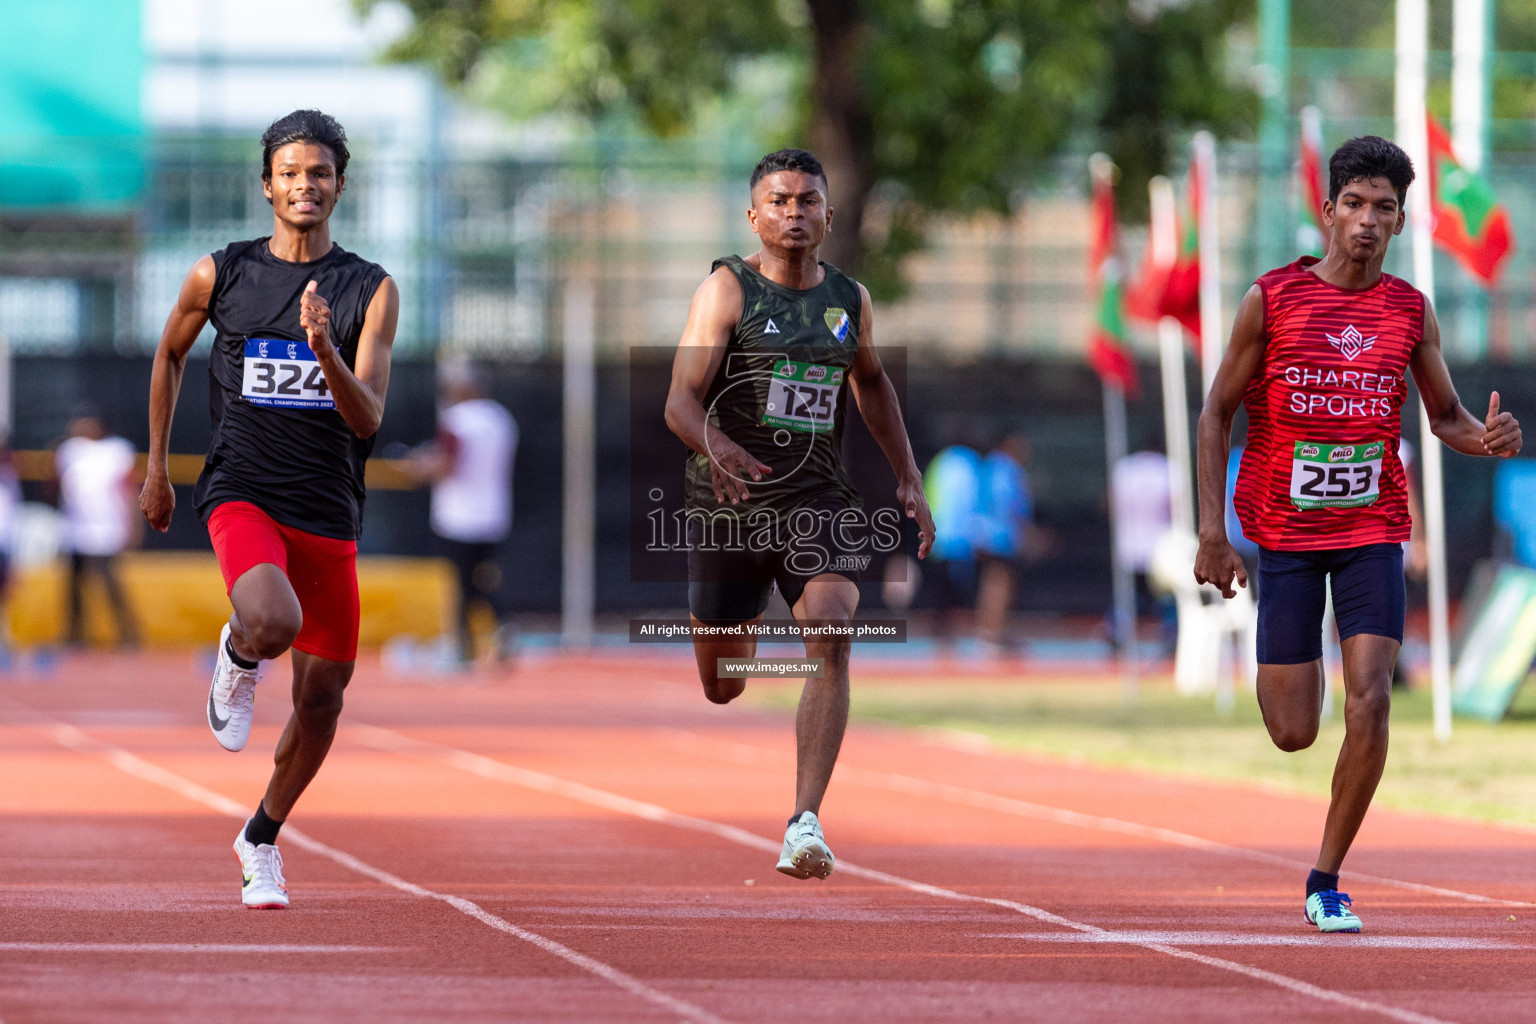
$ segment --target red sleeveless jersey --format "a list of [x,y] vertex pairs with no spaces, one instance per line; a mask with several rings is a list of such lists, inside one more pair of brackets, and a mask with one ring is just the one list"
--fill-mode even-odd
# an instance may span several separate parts
[[1411,528],[1404,473],[1398,457],[1402,409],[1407,393],[1405,371],[1423,330],[1424,298],[1416,288],[1386,273],[1370,288],[1354,292],[1331,285],[1308,270],[1318,259],[1306,256],[1257,280],[1263,295],[1266,344],[1262,363],[1243,396],[1249,423],[1233,504],[1248,539],[1270,550],[1320,550],[1408,540]]

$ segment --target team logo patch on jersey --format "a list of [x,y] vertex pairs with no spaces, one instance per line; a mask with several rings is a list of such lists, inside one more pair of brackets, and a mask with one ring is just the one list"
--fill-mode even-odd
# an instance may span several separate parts
[[824,320],[833,335],[839,342],[844,341],[851,325],[850,318],[844,309],[835,307],[824,310]]
[[1349,360],[1353,360],[1372,347],[1377,338],[1373,336],[1368,338],[1364,337],[1353,325],[1349,325],[1339,336],[1325,334],[1327,341]]
[[764,329],[764,334],[778,334],[782,332],[779,329],[772,318],[769,318]]

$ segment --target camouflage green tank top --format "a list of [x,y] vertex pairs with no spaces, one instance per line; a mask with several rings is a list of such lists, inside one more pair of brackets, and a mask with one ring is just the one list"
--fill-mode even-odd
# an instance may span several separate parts
[[[716,260],[711,271],[724,265],[735,275],[743,291],[742,311],[703,403],[711,423],[773,471],[760,482],[747,481],[750,499],[734,509],[743,515],[764,507],[783,515],[810,502],[834,501],[857,507],[861,502],[844,465],[841,451],[848,392],[848,376],[858,346],[862,298],[856,282],[825,262],[823,282],[810,289],[791,289],[767,279],[737,255]],[[691,452],[686,466],[685,501],[688,507],[718,511],[707,456]]]

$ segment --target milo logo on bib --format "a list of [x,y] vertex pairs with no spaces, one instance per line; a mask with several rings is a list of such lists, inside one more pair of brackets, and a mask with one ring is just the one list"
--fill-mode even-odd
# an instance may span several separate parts
[[843,379],[843,369],[814,363],[798,363],[782,360],[775,365],[769,384],[767,402],[762,422],[768,426],[806,433],[818,433],[832,430],[834,426],[837,395]]
[[1371,506],[1378,498],[1385,443],[1331,445],[1313,442],[1296,442],[1294,447],[1290,491],[1291,502],[1298,510]]

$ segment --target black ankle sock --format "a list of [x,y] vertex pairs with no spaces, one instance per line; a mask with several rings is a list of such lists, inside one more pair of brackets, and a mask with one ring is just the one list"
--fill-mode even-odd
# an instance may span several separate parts
[[1340,877],[1336,874],[1328,874],[1313,868],[1309,874],[1306,885],[1306,893],[1307,897],[1324,890],[1337,890]]
[[274,845],[283,822],[275,821],[269,817],[265,811],[264,804],[259,804],[255,813],[248,822],[245,831],[245,837],[248,842],[257,845]]
[[249,670],[253,670],[257,668],[259,663],[255,661],[250,661],[238,655],[233,648],[230,640],[226,640],[224,644],[225,651],[235,665],[243,669]]
[[804,812],[800,812],[788,819],[788,825],[791,826],[797,823],[800,819]]

